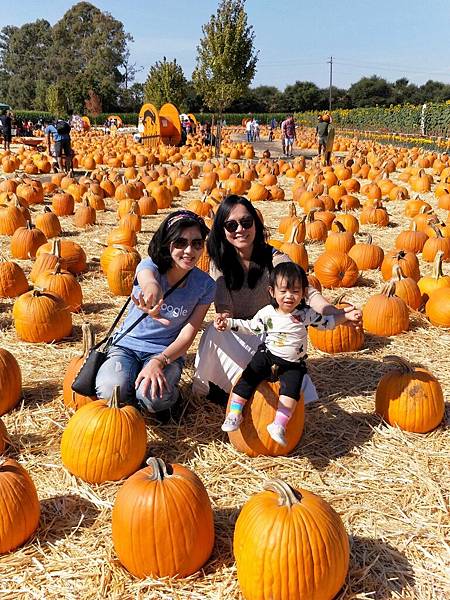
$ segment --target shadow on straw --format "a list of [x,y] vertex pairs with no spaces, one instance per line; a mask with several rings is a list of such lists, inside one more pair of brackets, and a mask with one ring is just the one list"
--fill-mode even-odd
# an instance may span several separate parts
[[41,545],[53,544],[59,540],[79,537],[85,529],[92,528],[99,513],[98,508],[89,500],[73,494],[64,494],[45,499],[41,501],[41,520],[38,535]]
[[405,556],[395,548],[379,539],[375,539],[357,536],[350,537],[351,547],[350,566],[346,584],[335,600],[350,600],[354,598],[369,597],[375,600],[384,600],[391,597],[403,597],[402,590],[409,590],[412,594],[415,582],[415,578],[411,564]]

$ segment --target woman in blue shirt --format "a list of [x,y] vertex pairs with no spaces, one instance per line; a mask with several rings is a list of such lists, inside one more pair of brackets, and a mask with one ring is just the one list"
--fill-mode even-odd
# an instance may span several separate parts
[[[149,257],[142,260],[137,268],[132,294],[132,303],[122,326],[115,335],[116,340],[144,311],[148,315],[116,344],[109,347],[107,358],[99,370],[96,381],[97,397],[109,398],[115,385],[120,385],[121,397],[125,402],[136,403],[138,407],[152,413],[161,421],[167,421],[179,397],[178,385],[184,363],[184,355],[192,343],[203,321],[215,294],[215,281],[195,266],[202,253],[208,230],[202,218],[189,211],[182,210],[169,214],[154,235],[149,245]],[[163,300],[163,294],[188,274],[186,279]]]

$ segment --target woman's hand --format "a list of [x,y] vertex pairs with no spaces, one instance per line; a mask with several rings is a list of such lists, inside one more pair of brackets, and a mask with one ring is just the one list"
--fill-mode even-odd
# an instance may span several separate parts
[[146,396],[150,385],[150,397],[153,398],[161,397],[164,391],[167,387],[167,381],[164,375],[162,362],[156,357],[154,357],[144,366],[138,375],[135,384],[135,389],[138,389],[142,382],[142,394]]
[[215,315],[214,323],[214,327],[219,331],[225,331],[227,328],[227,317],[228,317],[227,313],[219,313]]
[[153,319],[165,326],[169,326],[170,320],[160,317],[160,310],[163,303],[163,299],[160,299],[155,305],[153,302],[153,295],[151,295],[146,299],[142,291],[141,291],[136,299],[136,297],[132,295],[131,298],[134,304],[141,310],[146,313]]

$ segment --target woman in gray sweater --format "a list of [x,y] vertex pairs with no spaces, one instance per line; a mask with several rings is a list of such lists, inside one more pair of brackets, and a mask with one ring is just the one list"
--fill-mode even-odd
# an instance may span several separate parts
[[[207,247],[211,260],[210,274],[216,281],[215,309],[217,314],[225,318],[251,319],[261,308],[270,303],[269,286],[269,277],[273,267],[282,262],[291,260],[286,255],[277,251],[266,242],[267,236],[265,228],[251,202],[242,196],[230,195],[221,203],[215,217],[207,242]],[[225,403],[232,386],[248,363],[261,342],[261,338],[255,335],[238,333],[230,331],[219,333],[210,325],[205,330],[200,341],[195,363],[193,391],[221,404]],[[337,309],[332,305],[314,288],[309,286],[306,301],[318,313],[325,315],[333,315]],[[305,399],[313,400],[318,397],[311,381],[308,376],[305,380]]]

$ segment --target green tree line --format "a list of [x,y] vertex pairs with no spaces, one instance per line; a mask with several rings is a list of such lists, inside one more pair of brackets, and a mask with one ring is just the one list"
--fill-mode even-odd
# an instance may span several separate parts
[[[219,0],[217,11],[202,28],[203,36],[197,47],[197,64],[189,80],[176,58],[169,60],[165,57],[150,67],[145,84],[134,82],[138,66],[130,61],[129,45],[133,40],[120,21],[85,1],[74,4],[54,26],[42,18],[19,27],[7,25],[0,30],[0,102],[5,102],[17,109],[48,111],[53,114],[65,113],[70,107],[77,112],[95,115],[104,112],[137,112],[145,99],[159,106],[165,102],[174,102],[183,112],[256,113],[281,113],[328,109],[329,90],[309,81],[296,81],[281,90],[274,86],[250,87],[256,71],[258,53],[254,48],[254,34],[252,26],[248,24],[243,0]],[[331,88],[332,110],[408,104],[418,105],[428,102],[444,102],[450,98],[450,85],[431,80],[419,86],[403,78],[391,83],[376,75],[362,78],[347,88]]]

